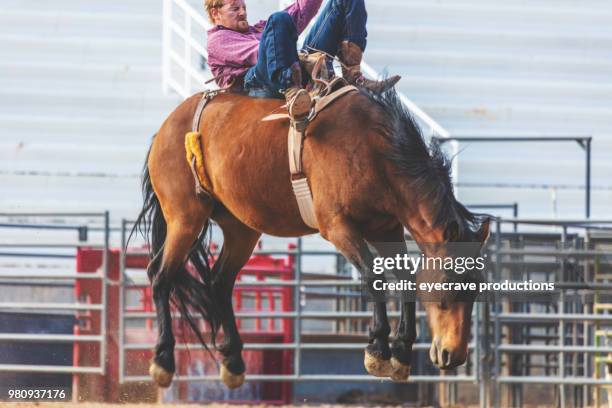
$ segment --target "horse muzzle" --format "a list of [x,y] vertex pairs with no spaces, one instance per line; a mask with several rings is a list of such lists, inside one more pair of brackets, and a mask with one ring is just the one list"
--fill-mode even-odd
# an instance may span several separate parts
[[432,363],[440,369],[449,370],[457,367],[465,363],[467,356],[467,350],[462,350],[462,348],[456,349],[458,348],[452,349],[443,345],[443,343],[440,338],[435,338],[432,342],[429,353]]

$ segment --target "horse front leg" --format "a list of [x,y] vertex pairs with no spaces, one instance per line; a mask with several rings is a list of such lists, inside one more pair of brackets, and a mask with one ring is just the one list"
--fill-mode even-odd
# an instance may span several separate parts
[[[366,347],[364,355],[364,366],[369,374],[378,377],[389,377],[392,373],[392,366],[390,361],[392,354],[389,345],[389,340],[390,328],[387,315],[386,302],[375,302],[371,329],[369,335],[368,345]],[[371,283],[368,281],[368,288],[371,288]]]
[[366,242],[350,221],[343,217],[337,217],[324,228],[321,228],[321,235],[332,243],[359,271],[366,279],[367,289],[375,300],[374,309],[368,344],[365,350],[364,365],[369,374],[379,377],[388,377],[391,373],[391,351],[389,347],[388,339],[390,332],[390,326],[388,321],[385,301],[379,299],[379,294],[373,287],[374,278],[371,271],[374,257]]
[[236,324],[232,301],[232,294],[236,278],[241,269],[249,259],[255,246],[259,239],[261,234],[247,227],[236,220],[219,222],[224,234],[224,243],[219,257],[213,267],[214,282],[213,287],[221,317],[221,323],[224,335],[223,343],[217,348],[224,358],[220,367],[220,376],[225,385],[232,390],[244,384],[246,367],[242,357],[243,344]]
[[[412,348],[416,340],[416,299],[410,297],[406,291],[402,291],[400,296],[401,308],[401,314],[399,323],[397,327],[396,335],[391,344],[391,379],[395,381],[405,381],[409,378],[411,360]],[[408,253],[404,238],[403,227],[400,225],[390,231],[375,238],[377,242],[371,242],[376,249],[380,256],[385,257],[393,258],[397,255],[403,255]],[[392,272],[398,281],[402,279],[406,279],[414,281],[414,275],[407,275],[393,268]]]
[[392,370],[391,379],[398,382],[405,381],[409,378],[410,371],[412,348],[416,340],[416,304],[414,300],[410,301],[402,300],[400,321],[398,326],[395,338],[392,342],[391,348],[392,356],[391,360]]

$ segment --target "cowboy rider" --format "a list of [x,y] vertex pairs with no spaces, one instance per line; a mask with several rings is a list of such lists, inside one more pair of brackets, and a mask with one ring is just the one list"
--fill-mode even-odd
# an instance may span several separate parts
[[[297,49],[298,36],[303,32],[320,8],[322,0],[297,0],[283,11],[272,14],[267,21],[263,20],[252,26],[248,24],[245,0],[205,0],[205,8],[214,27],[208,31],[208,63],[219,86],[224,87],[228,86],[241,87],[254,96],[278,97],[285,95],[290,116],[295,120],[304,120],[309,113],[312,103],[309,93],[304,89]],[[391,88],[400,80],[398,75],[379,81],[367,80],[359,70],[367,36],[366,26],[367,16],[364,0],[330,0],[305,39],[304,48],[317,49],[338,57],[343,62],[343,75],[348,82],[376,92],[381,92]]]

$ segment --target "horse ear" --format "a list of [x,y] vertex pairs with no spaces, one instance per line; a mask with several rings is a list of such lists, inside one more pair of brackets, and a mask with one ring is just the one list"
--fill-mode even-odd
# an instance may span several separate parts
[[487,244],[486,243],[490,236],[490,226],[491,218],[487,217],[481,224],[479,229],[477,233],[478,239],[478,241],[482,243],[482,247],[483,247]]

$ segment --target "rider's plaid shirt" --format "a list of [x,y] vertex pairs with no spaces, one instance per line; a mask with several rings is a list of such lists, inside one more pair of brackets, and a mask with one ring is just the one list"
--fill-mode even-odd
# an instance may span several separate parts
[[[259,45],[266,22],[263,20],[250,27],[248,32],[243,33],[228,29],[222,26],[217,26],[208,31],[207,49],[208,53],[208,63],[214,76],[218,77],[217,82],[220,87],[225,87],[237,79],[242,78],[246,71],[257,63]],[[312,19],[316,15],[323,0],[298,0],[284,10],[291,15],[299,34],[302,33]]]

